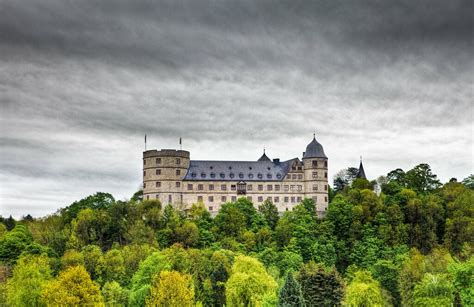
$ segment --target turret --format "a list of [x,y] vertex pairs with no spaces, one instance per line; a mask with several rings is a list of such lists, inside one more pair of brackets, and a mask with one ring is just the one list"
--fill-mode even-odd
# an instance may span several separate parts
[[316,139],[314,134],[312,141],[307,145],[306,150],[303,154],[303,159],[305,178],[305,197],[313,199],[316,204],[316,208],[318,215],[323,216],[326,210],[328,205],[328,159],[321,144]]
[[159,199],[163,205],[170,204],[178,205],[182,204],[182,195],[183,185],[182,181],[189,167],[190,161],[190,153],[183,150],[164,149],[160,150],[150,150],[143,152],[143,185],[144,199]]

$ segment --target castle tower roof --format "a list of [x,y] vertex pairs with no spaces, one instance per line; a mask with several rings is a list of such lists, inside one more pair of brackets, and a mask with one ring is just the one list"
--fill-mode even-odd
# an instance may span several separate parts
[[258,160],[256,160],[260,162],[265,161],[271,162],[271,159],[266,155],[265,150],[265,148],[263,154]]
[[362,158],[361,158],[358,172],[356,176],[356,178],[360,178],[367,179],[365,173],[364,168],[362,162]]
[[308,158],[327,158],[327,157],[324,152],[322,145],[316,140],[315,135],[314,135],[312,140],[307,146],[303,156],[303,159]]

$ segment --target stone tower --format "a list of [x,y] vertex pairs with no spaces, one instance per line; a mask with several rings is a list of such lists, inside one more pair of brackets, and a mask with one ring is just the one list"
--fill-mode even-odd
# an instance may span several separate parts
[[172,204],[179,207],[183,202],[183,183],[182,181],[185,176],[190,164],[190,152],[182,150],[163,149],[161,150],[148,150],[143,153],[143,189],[145,193],[154,195],[153,199],[158,199],[163,205],[168,204]]
[[322,145],[318,142],[314,136],[312,141],[307,145],[306,150],[303,154],[304,173],[305,195],[306,198],[310,198],[314,200],[316,204],[316,209],[319,216],[323,216],[327,209],[328,203],[328,159],[324,152]]

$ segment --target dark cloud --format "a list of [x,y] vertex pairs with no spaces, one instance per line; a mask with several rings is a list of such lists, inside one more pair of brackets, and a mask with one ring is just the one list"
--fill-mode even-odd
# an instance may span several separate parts
[[151,147],[177,147],[177,139],[182,136],[194,159],[256,159],[265,144],[270,155],[291,158],[300,155],[315,128],[331,160],[331,173],[357,163],[360,153],[365,157],[368,176],[376,177],[397,167],[408,168],[427,161],[444,181],[453,176],[461,179],[472,172],[473,21],[471,1],[178,1],[128,1],[124,0],[64,1],[54,0],[0,2],[0,156],[0,214],[45,214],[97,190],[111,192],[119,198],[129,197],[140,183],[140,160],[144,132],[148,133]]

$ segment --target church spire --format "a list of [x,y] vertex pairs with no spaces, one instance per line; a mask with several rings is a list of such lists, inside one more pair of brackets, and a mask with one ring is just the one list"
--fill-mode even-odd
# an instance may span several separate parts
[[367,180],[364,169],[362,161],[362,156],[360,156],[360,163],[358,172],[356,178],[360,178],[365,179]]

